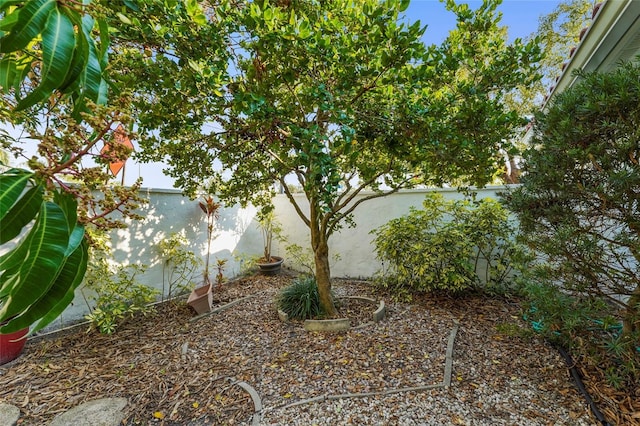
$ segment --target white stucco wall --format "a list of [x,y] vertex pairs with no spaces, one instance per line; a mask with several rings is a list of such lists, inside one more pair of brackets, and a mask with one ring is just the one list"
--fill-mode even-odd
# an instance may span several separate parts
[[[143,190],[143,194],[149,201],[140,208],[139,212],[145,220],[128,222],[128,228],[112,232],[113,261],[118,263],[147,265],[146,274],[137,277],[140,282],[162,290],[162,263],[156,244],[174,232],[183,232],[190,243],[189,249],[204,259],[206,255],[206,240],[207,234],[205,217],[198,205],[198,200],[189,200],[176,190]],[[330,238],[331,273],[335,277],[371,277],[381,266],[375,256],[370,232],[392,219],[408,213],[411,206],[420,208],[427,193],[435,190],[408,190],[382,198],[366,201],[354,211],[354,222],[358,225],[353,228],[345,227]],[[261,256],[263,246],[262,237],[255,221],[256,208],[250,207],[244,209],[234,206],[221,209],[211,253],[211,274],[217,259],[227,259],[226,276],[231,277],[238,275],[241,269],[237,256]],[[274,242],[273,254],[285,257],[285,266],[301,269],[292,259],[288,259],[285,247],[289,244],[297,244],[310,251],[310,240],[308,230],[285,195],[277,195],[274,200],[277,219],[282,226],[286,241]],[[66,324],[81,320],[88,311],[87,303],[79,290],[74,302],[50,328],[59,328]],[[479,198],[497,198],[496,193],[507,188],[501,186],[477,190]],[[436,189],[448,199],[461,199],[463,195],[453,189]],[[302,206],[308,208],[302,193],[297,196]]]
[[[374,236],[369,233],[392,219],[407,214],[411,207],[420,208],[425,197],[429,192],[437,191],[447,199],[461,199],[465,196],[454,189],[436,189],[424,190],[408,190],[381,198],[366,201],[355,209],[353,217],[356,227],[350,228],[346,226],[330,237],[331,274],[336,277],[369,278],[382,268],[379,262],[375,257],[373,242]],[[280,243],[278,248],[280,255],[286,256],[284,245],[294,243],[306,248],[310,246],[309,232],[285,196],[279,196],[274,200],[278,217],[283,226],[283,231],[288,243]],[[503,191],[508,187],[502,186],[495,186],[476,191],[478,198],[492,198],[497,199],[497,192]],[[307,206],[303,196],[298,195],[301,205]]]

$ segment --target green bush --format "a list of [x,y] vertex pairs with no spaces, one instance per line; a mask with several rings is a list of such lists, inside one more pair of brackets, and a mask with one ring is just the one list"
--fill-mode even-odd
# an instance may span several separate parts
[[196,274],[196,270],[201,266],[202,262],[193,252],[187,249],[187,239],[182,233],[172,233],[169,237],[163,239],[158,242],[157,247],[160,255],[163,259],[163,297],[167,286],[166,296],[170,299],[173,295],[185,293],[192,290],[194,286],[193,280]]
[[[635,61],[620,64],[615,70],[604,73],[580,73],[577,83],[554,98],[547,108],[536,115],[530,147],[523,153],[524,163],[521,186],[505,194],[505,200],[509,208],[517,214],[525,243],[538,255],[538,264],[532,269],[534,282],[557,287],[556,294],[562,295],[547,302],[545,308],[537,306],[545,315],[545,327],[555,327],[561,338],[579,348],[580,355],[585,356],[609,376],[612,383],[623,387],[625,382],[637,386],[640,375],[640,328],[640,241],[640,131],[640,65]],[[606,307],[606,317],[601,311],[587,312],[579,327],[575,324],[573,310],[593,307],[593,300]],[[615,323],[619,333],[603,330],[593,332],[598,323]],[[539,288],[531,287],[527,291],[533,303],[540,304]],[[555,320],[554,313],[563,312],[571,315]]]
[[85,288],[91,290],[92,294],[88,297],[94,302],[94,307],[86,317],[101,333],[112,334],[120,323],[138,313],[146,314],[154,310],[150,303],[154,301],[159,291],[136,281],[136,275],[143,272],[146,268],[140,265],[114,266],[108,262],[105,251],[93,250],[85,277]]
[[[573,296],[563,291],[556,283],[542,281],[524,286],[526,319],[530,321],[534,329],[548,340],[571,350],[573,354],[583,357],[582,363],[588,363],[600,370],[602,377],[618,390],[630,389],[640,381],[640,347],[634,347],[640,336],[637,332],[633,335],[627,336],[621,333],[620,319],[612,314],[611,306],[600,298],[587,295]],[[545,269],[544,265],[538,265],[530,271],[533,276],[543,276],[547,273],[535,269]]]
[[382,261],[386,269],[375,279],[378,284],[394,292],[397,298],[408,300],[412,294],[440,290],[456,293],[482,286],[491,291],[505,291],[513,270],[513,261],[522,251],[514,241],[515,227],[509,220],[507,211],[496,201],[489,199],[478,201],[465,200],[445,201],[440,194],[434,193],[425,199],[422,210],[412,209],[408,215],[392,220],[380,228],[373,231],[377,257]]
[[320,303],[317,284],[315,278],[309,275],[298,278],[290,285],[284,288],[279,295],[277,300],[278,308],[287,314],[290,319],[294,319],[303,320],[317,317],[323,314]]

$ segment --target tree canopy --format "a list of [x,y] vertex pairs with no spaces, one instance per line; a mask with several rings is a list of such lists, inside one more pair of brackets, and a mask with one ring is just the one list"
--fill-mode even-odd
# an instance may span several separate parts
[[562,72],[562,64],[569,59],[571,50],[579,44],[581,30],[587,27],[591,21],[593,2],[589,0],[565,0],[560,2],[552,12],[540,17],[537,30],[528,37],[527,41],[536,41],[540,47],[542,56],[539,62],[539,71],[542,78],[529,84],[520,86],[507,96],[507,102],[510,107],[517,110],[523,115],[532,116],[542,105],[551,88],[555,83],[556,79]]
[[[476,11],[448,0],[447,8],[458,17],[458,25],[441,46],[425,46],[420,39],[425,29],[419,22],[409,25],[398,21],[408,1],[340,0],[325,2],[303,0],[263,1],[202,5],[202,18],[197,28],[182,25],[190,14],[176,5],[177,19],[162,18],[146,7],[165,7],[170,2],[147,2],[127,12],[134,24],[113,37],[116,69],[121,69],[120,81],[134,86],[134,114],[142,136],[143,158],[168,162],[168,172],[188,194],[200,190],[219,194],[225,202],[266,203],[274,183],[279,181],[302,220],[308,225],[316,261],[316,273],[326,308],[330,308],[329,296],[328,238],[349,220],[351,212],[363,201],[413,186],[461,182],[483,186],[503,167],[499,152],[520,119],[517,114],[504,108],[503,94],[518,84],[527,84],[537,78],[533,67],[539,56],[536,43],[506,43],[496,10],[499,1],[486,1]],[[299,205],[286,188],[291,179],[303,189],[310,207]]]
[[[13,111],[46,104],[37,101],[54,100],[51,110],[66,114],[57,124],[66,124],[105,98],[99,95],[107,80],[115,95],[110,105],[123,121],[135,123],[143,150],[141,159],[166,161],[175,180],[190,195],[199,190],[218,194],[225,202],[268,204],[274,182],[279,182],[305,224],[309,227],[322,305],[331,314],[328,238],[350,220],[352,211],[364,201],[410,187],[456,182],[483,186],[502,169],[501,149],[511,150],[506,141],[520,120],[517,113],[504,107],[504,94],[515,87],[535,82],[538,47],[532,42],[507,44],[496,10],[499,0],[487,0],[476,10],[450,0],[445,5],[457,18],[457,27],[440,46],[425,46],[420,39],[425,29],[419,22],[407,26],[398,19],[410,3],[406,0],[335,0],[221,1],[217,3],[168,0],[98,2],[92,10],[97,26],[81,4],[68,5],[48,0],[4,3],[6,39],[16,38],[4,57],[5,94],[14,93],[17,102]],[[305,193],[308,206],[299,205],[286,186],[288,179],[296,180]],[[65,164],[69,140],[51,135],[61,157],[52,162]],[[24,75],[31,47],[36,47],[37,66]],[[32,8],[38,20],[26,21]],[[56,80],[70,81],[69,86],[52,83]],[[108,53],[109,78],[104,80]]]

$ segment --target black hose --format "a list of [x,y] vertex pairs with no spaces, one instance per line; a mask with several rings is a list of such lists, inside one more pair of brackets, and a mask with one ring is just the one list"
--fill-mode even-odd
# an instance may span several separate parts
[[586,389],[578,371],[572,358],[561,346],[557,345],[555,346],[559,352],[564,358],[566,363],[569,368],[570,373],[575,382],[578,389],[583,395],[586,401],[589,405],[592,412],[599,422],[604,426],[613,426],[608,422],[607,422],[603,414],[598,408],[595,403]]

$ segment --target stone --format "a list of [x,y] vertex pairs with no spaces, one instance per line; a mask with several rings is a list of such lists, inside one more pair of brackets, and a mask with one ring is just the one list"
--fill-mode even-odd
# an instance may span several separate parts
[[127,398],[104,398],[86,402],[67,411],[57,416],[50,424],[50,426],[66,426],[70,425],[79,426],[115,426],[120,425],[124,417],[123,410],[127,403]]
[[386,307],[384,301],[380,301],[378,308],[376,310],[373,315],[373,321],[375,322],[379,322],[383,320],[385,318],[386,314]]
[[4,403],[0,403],[0,424],[8,426],[12,426],[16,425],[18,420],[20,416],[20,409],[13,405]]
[[307,331],[328,331],[328,332],[349,330],[350,326],[350,320],[347,318],[338,318],[340,319],[317,320],[305,320],[304,325],[304,329]]

